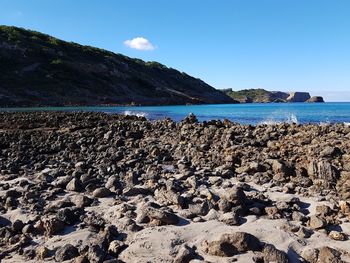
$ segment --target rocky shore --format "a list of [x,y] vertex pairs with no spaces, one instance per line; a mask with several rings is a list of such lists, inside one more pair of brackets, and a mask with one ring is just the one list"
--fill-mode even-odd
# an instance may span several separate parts
[[350,138],[350,127],[343,125],[299,125],[289,124],[245,126],[225,121],[198,122],[193,114],[179,123],[168,120],[150,122],[141,117],[113,115],[98,113],[0,113],[0,262],[193,262],[350,262]]

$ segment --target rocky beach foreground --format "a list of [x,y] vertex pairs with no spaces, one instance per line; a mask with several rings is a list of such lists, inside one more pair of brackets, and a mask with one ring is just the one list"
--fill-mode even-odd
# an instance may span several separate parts
[[224,121],[197,122],[196,117],[192,115],[177,123],[170,120],[150,121],[140,117],[92,113],[0,113],[0,262],[174,262],[300,262],[325,263],[350,262],[350,143],[350,127],[342,124],[324,125],[303,125],[289,124],[246,126]]

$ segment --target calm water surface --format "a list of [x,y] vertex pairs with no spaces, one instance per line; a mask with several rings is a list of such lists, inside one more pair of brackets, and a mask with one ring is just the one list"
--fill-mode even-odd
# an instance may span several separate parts
[[27,112],[32,111],[93,111],[111,113],[119,113],[129,115],[135,115],[144,116],[150,120],[161,119],[168,117],[176,121],[180,121],[190,113],[194,113],[200,121],[216,119],[228,119],[232,121],[244,124],[274,123],[279,122],[317,123],[343,123],[350,124],[350,103],[322,103],[318,104],[300,103],[272,103],[268,104],[231,104],[219,105],[161,106],[151,106],[113,107],[54,107],[32,108],[0,108],[0,111],[23,111]]

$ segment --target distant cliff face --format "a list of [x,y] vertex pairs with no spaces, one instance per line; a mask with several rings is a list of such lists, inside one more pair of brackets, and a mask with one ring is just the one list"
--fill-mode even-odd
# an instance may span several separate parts
[[200,80],[156,62],[146,62],[92,47],[70,43],[36,32],[13,27],[0,26],[0,107],[9,106],[41,106],[123,104],[159,105],[174,104],[236,103],[233,99]]
[[269,91],[262,89],[247,89],[238,91],[234,91],[231,89],[221,90],[235,100],[239,101],[241,103],[269,103],[274,102],[278,103],[283,102],[324,102],[322,97],[318,96],[312,98],[308,92],[293,92],[289,93],[277,91]]
[[288,102],[305,102],[311,98],[310,94],[307,92],[292,92],[287,99]]
[[324,101],[323,97],[319,96],[313,96],[315,97],[311,97],[311,98],[307,100],[307,102],[316,103],[323,103]]

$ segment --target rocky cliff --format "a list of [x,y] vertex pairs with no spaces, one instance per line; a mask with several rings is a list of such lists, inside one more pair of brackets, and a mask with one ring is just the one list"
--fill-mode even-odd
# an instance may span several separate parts
[[324,101],[323,97],[319,96],[313,96],[315,97],[311,97],[311,98],[307,100],[307,102],[318,103],[323,103]]
[[178,104],[235,103],[233,99],[200,80],[156,62],[147,62],[96,48],[63,41],[53,37],[37,32],[14,27],[0,26],[0,107],[11,106],[41,106],[127,104],[157,105]]
[[231,89],[224,89],[223,92],[241,103],[269,103],[273,102],[277,103],[284,102],[324,102],[322,97],[316,96],[311,98],[310,94],[307,92],[292,92],[290,93],[278,91],[268,91],[264,89],[247,89],[238,91],[234,91]]
[[305,102],[311,98],[310,94],[307,92],[292,92],[287,99],[288,102]]

